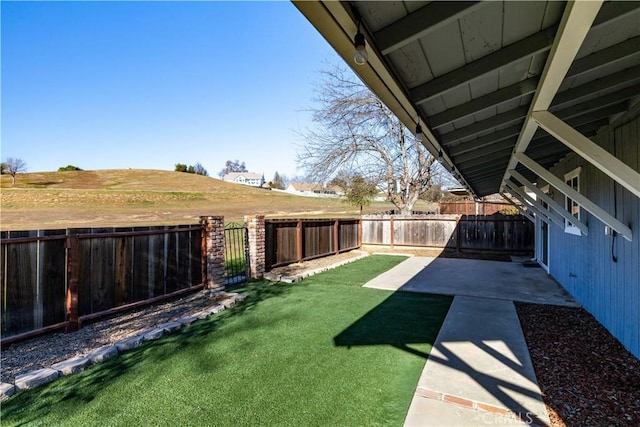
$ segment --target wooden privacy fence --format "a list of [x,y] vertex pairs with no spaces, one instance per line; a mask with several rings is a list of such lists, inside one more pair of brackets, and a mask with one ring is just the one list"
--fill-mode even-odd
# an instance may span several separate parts
[[506,216],[497,214],[484,216],[480,215],[387,216],[378,216],[370,215],[362,217],[362,245],[407,246],[440,248],[453,249],[457,251],[506,251],[514,253],[527,253],[533,251],[534,237],[533,224],[521,215]]
[[513,206],[507,203],[500,202],[478,201],[480,202],[470,201],[446,202],[438,202],[439,214],[445,215],[449,214],[468,215],[493,215],[502,211],[513,209]]
[[120,309],[131,307],[142,301],[149,302],[202,287],[203,279],[203,234],[201,225],[178,226],[80,229],[2,232],[0,249],[2,286],[0,293],[2,305],[2,343],[9,342],[11,337],[23,338],[25,334],[64,327],[70,330],[77,328],[80,322]]
[[265,221],[265,266],[267,270],[274,267],[339,253],[360,247],[359,219],[279,219]]

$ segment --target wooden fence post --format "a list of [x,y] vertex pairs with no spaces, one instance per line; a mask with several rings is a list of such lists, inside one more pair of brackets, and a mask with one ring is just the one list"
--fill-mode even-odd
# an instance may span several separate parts
[[393,249],[394,247],[395,234],[394,231],[394,217],[392,214],[390,217],[390,248]]
[[303,239],[303,232],[302,221],[300,218],[297,222],[296,242],[297,250],[297,262],[301,262],[304,256]]
[[333,233],[334,239],[335,251],[334,251],[336,255],[339,254],[340,250],[339,231],[339,220],[335,218],[334,225]]
[[70,332],[77,331],[80,327],[78,304],[78,293],[80,270],[80,245],[78,236],[74,235],[68,235],[66,241],[66,245],[68,257],[67,260],[67,282],[66,315],[67,325],[65,331]]

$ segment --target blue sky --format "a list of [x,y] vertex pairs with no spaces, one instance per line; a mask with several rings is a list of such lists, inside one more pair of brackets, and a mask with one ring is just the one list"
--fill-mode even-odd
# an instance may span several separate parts
[[296,175],[294,142],[300,141],[293,130],[310,125],[310,114],[304,110],[312,105],[313,87],[325,62],[342,62],[333,50],[297,9],[288,2],[1,2],[2,158],[17,157],[25,160],[29,172],[50,171],[71,164],[87,170],[121,168],[173,170],[175,163],[201,164],[215,177],[227,160],[243,160],[250,171],[263,172],[268,181],[276,171],[289,176]]

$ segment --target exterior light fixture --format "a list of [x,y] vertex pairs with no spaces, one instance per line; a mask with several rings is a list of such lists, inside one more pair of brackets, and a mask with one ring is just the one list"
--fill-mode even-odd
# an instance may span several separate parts
[[358,23],[358,28],[357,33],[354,40],[355,49],[354,60],[356,64],[360,65],[364,65],[368,60],[368,54],[366,48],[366,43],[364,35],[360,31],[360,23]]
[[441,162],[443,161],[443,153],[441,149],[440,149],[438,153],[438,161]]
[[422,142],[424,137],[422,129],[419,123],[418,123],[416,127],[416,129],[415,136],[418,141]]

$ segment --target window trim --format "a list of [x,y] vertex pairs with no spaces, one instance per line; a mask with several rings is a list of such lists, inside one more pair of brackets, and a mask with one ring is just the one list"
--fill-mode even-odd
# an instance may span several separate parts
[[[581,173],[582,167],[578,167],[564,174],[564,183],[578,192],[580,192],[582,185]],[[565,208],[570,214],[575,216],[572,211],[572,209],[569,209],[569,201],[571,201],[573,207],[574,202],[577,206],[577,220],[580,221],[582,217],[582,208],[580,204],[565,194]],[[579,228],[572,224],[567,220],[565,219],[564,226],[565,224],[565,233],[581,236],[582,234],[579,229]],[[577,178],[577,188],[574,188],[572,184],[567,181],[571,181],[575,178]]]

